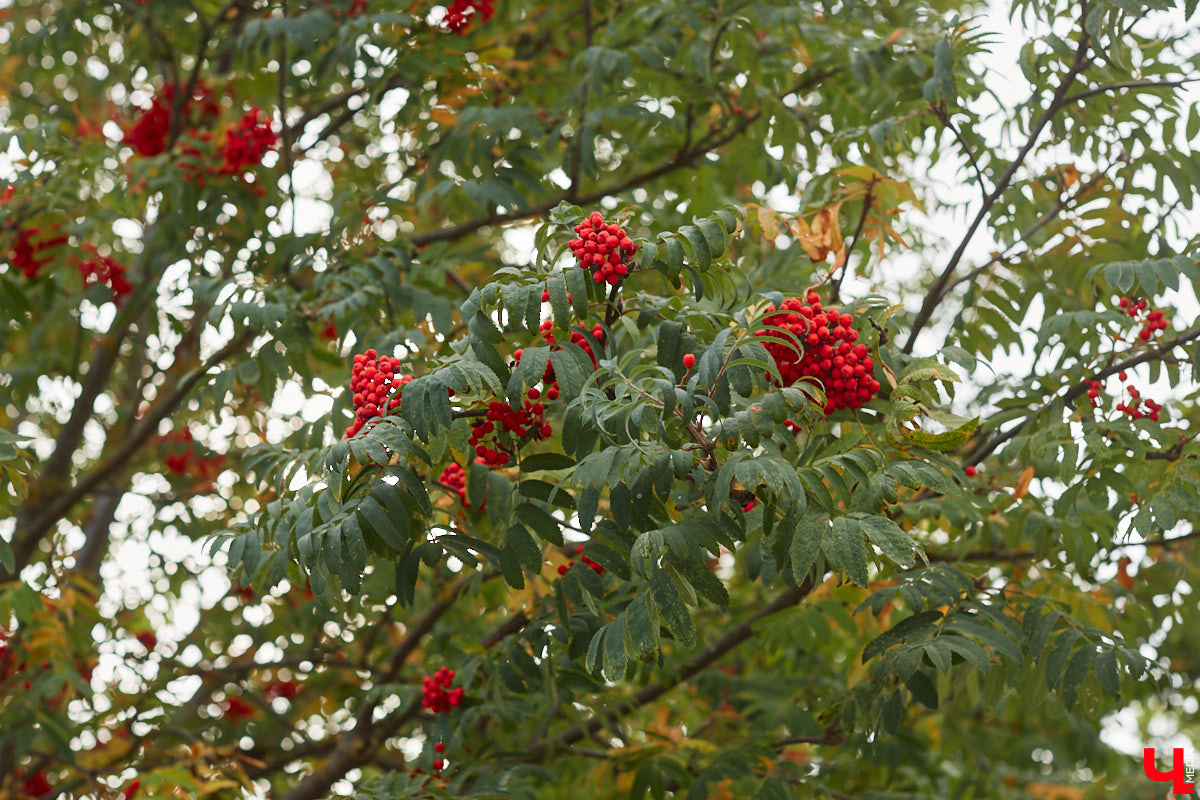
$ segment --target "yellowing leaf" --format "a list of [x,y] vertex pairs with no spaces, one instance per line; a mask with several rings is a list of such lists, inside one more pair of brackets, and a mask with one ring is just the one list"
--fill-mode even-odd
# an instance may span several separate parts
[[442,126],[452,127],[457,124],[457,116],[451,109],[439,106],[432,109],[430,113],[430,118],[435,122]]
[[1134,581],[1128,571],[1128,567],[1132,561],[1127,557],[1123,557],[1118,561],[1117,570],[1117,575],[1116,579],[1119,585],[1131,592],[1134,587]]
[[1034,470],[1033,466],[1027,466],[1023,471],[1020,476],[1015,487],[1014,496],[1017,499],[1021,499],[1028,491],[1029,486],[1034,476]]
[[759,206],[757,212],[757,217],[765,239],[773,242],[779,234],[778,215],[775,210],[764,206]]
[[797,220],[797,240],[814,263],[825,260],[830,253],[842,249],[843,243],[838,214],[842,202],[838,202],[817,212],[810,226],[802,220]]

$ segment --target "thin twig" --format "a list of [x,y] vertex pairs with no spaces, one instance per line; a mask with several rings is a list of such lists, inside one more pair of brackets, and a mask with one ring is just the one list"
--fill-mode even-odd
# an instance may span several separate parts
[[873,189],[876,179],[873,175],[868,184],[861,213],[856,228],[849,245],[844,252],[843,261],[840,272],[831,285],[831,305],[840,302],[840,287],[849,269],[850,258],[860,237],[873,201]]

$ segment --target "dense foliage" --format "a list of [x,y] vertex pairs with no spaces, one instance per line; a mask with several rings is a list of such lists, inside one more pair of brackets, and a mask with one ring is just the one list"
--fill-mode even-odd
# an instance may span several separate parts
[[1116,726],[1138,747],[1166,728],[1195,736],[1200,645],[1194,527],[1200,507],[1196,213],[1200,112],[1184,100],[1198,63],[1185,25],[1195,1],[1016,2],[1008,21],[961,2],[623,2],[301,0],[16,0],[1,16],[5,190],[0,195],[0,678],[0,797],[574,797],[1089,798],[1162,796],[1139,759],[1105,742]]

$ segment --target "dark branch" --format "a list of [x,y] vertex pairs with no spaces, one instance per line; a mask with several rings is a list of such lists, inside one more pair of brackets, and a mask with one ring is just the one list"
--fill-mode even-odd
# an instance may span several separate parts
[[921,308],[914,320],[907,340],[902,350],[906,355],[911,353],[920,332],[931,318],[967,249],[968,245],[1000,196],[1010,184],[1026,158],[1038,141],[1042,132],[1057,113],[1065,107],[1067,92],[1077,76],[1083,71],[1090,62],[1086,56],[1089,40],[1089,35],[1085,31],[1081,36],[1071,65],[1056,90],[1050,103],[1032,127],[1026,141],[1015,158],[996,183],[995,187],[984,199],[982,205],[946,266],[926,295]]

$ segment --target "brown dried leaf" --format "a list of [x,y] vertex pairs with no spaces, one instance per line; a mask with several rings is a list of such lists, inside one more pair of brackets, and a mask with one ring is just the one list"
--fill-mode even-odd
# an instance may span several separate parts
[[1034,470],[1033,466],[1027,466],[1020,475],[1016,484],[1014,494],[1015,499],[1021,499],[1028,491],[1029,486],[1034,476]]

